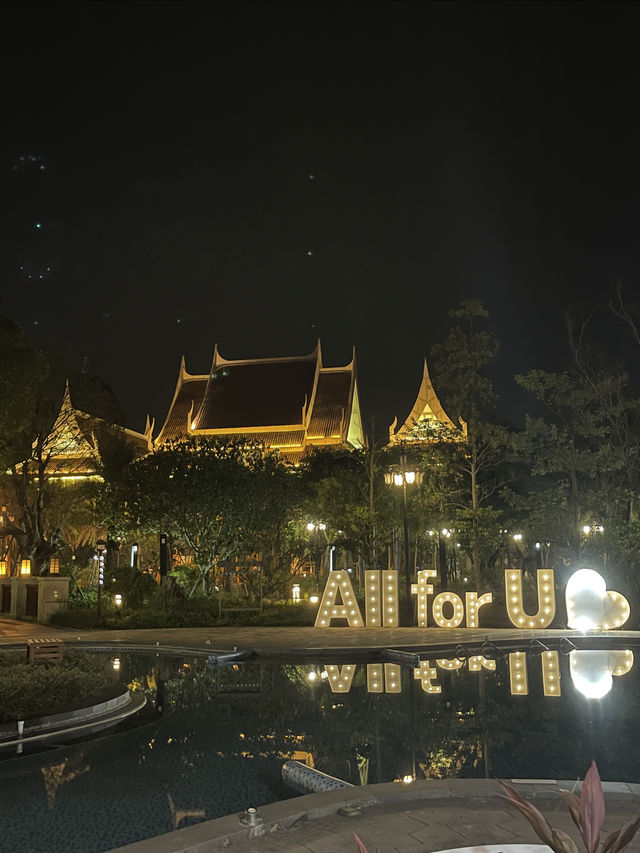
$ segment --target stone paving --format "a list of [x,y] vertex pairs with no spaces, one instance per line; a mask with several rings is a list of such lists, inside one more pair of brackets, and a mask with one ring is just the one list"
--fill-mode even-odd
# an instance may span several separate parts
[[[311,795],[263,807],[260,811],[264,823],[255,830],[243,830],[238,815],[232,815],[120,848],[117,853],[203,853],[208,850],[226,849],[255,853],[340,853],[355,851],[354,833],[358,835],[370,853],[425,853],[473,846],[541,843],[527,822],[499,798],[499,786],[493,780],[444,780],[417,782],[407,787],[391,783],[367,786],[348,793],[343,790]],[[518,785],[518,789],[541,809],[553,827],[565,831],[577,841],[577,833],[559,793],[559,787],[574,788],[574,782]],[[640,809],[640,785],[604,784],[608,811],[603,834],[620,826]],[[347,803],[356,807],[354,816],[343,816],[338,810]],[[630,853],[640,852],[640,840],[636,839],[627,849]]]
[[[69,643],[152,646],[158,645],[177,648],[225,651],[235,649],[252,649],[264,657],[297,654],[304,652],[342,651],[384,648],[420,649],[435,643],[462,644],[469,642],[518,639],[522,640],[524,632],[516,629],[481,629],[401,628],[394,629],[287,627],[245,627],[103,630],[89,630],[43,625],[0,618],[0,644],[23,643],[30,637],[57,637]],[[585,637],[583,633],[571,630],[546,629],[541,631],[526,631],[526,638],[548,639],[565,637],[579,641]],[[608,631],[607,640],[640,642],[640,631]],[[596,644],[598,635],[590,634],[588,639]]]

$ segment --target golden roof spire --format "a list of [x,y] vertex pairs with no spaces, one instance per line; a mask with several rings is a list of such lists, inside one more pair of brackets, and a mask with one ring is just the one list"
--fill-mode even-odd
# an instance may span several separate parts
[[[397,417],[389,428],[390,443],[395,444],[405,441],[419,441],[425,439],[420,435],[422,427],[431,427],[435,430],[441,427],[451,430],[461,431],[450,419],[439,400],[432,383],[429,372],[426,357],[424,361],[422,380],[419,391],[412,410],[402,426],[396,431]],[[461,438],[467,433],[463,427]]]

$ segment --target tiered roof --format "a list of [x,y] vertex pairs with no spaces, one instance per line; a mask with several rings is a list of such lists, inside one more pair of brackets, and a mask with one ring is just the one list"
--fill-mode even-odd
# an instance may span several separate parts
[[463,440],[466,436],[466,425],[462,420],[459,427],[454,424],[445,411],[437,396],[430,377],[427,362],[425,358],[421,385],[415,403],[409,415],[400,428],[396,430],[397,422],[397,417],[389,428],[390,445],[429,440],[431,436],[435,437],[440,433],[453,440]]
[[361,447],[364,443],[357,390],[355,356],[349,364],[342,367],[326,368],[322,362],[320,341],[308,355],[280,358],[230,360],[221,356],[216,345],[210,372],[206,375],[190,375],[182,359],[174,396],[164,424],[156,440],[156,445],[180,436],[246,436],[262,441],[267,447],[280,450],[285,459],[296,462],[314,445],[331,445]]
[[67,381],[61,407],[54,424],[45,443],[45,451],[50,457],[48,471],[50,476],[65,479],[71,479],[98,476],[101,460],[100,443],[116,437],[122,438],[132,449],[134,457],[142,456],[151,449],[151,435],[153,426],[148,419],[145,434],[107,423],[102,419],[76,409],[72,404],[69,386]]

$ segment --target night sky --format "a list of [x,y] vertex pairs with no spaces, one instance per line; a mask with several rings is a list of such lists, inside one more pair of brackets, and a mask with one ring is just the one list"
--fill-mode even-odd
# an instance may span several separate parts
[[0,287],[5,307],[42,344],[70,342],[110,384],[128,414],[128,425],[141,430],[147,410],[161,422],[170,403],[181,353],[191,373],[207,372],[216,341],[226,358],[303,354],[321,337],[326,364],[347,363],[356,344],[363,406],[384,425],[410,411],[421,376],[422,357],[447,334],[447,311],[467,296],[484,299],[503,345],[496,376],[508,410],[526,404],[509,379],[517,371],[563,364],[565,307],[606,302],[619,276],[633,298],[640,274],[640,144],[637,37],[638,7],[633,4],[347,3],[91,3],[3,4],[2,226]]

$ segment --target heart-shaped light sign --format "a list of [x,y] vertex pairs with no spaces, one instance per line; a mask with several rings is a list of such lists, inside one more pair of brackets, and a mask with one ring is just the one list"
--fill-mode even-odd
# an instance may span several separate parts
[[577,650],[570,653],[570,674],[575,688],[588,699],[596,699],[601,698],[611,690],[613,681],[612,676],[620,676],[625,674],[632,668],[634,661],[633,651],[627,650]]
[[572,575],[567,584],[565,592],[568,623],[568,627],[582,631],[601,629],[607,630],[619,627],[626,622],[630,614],[630,608],[627,599],[619,593],[607,590],[604,578],[596,571],[589,569],[580,569]]

